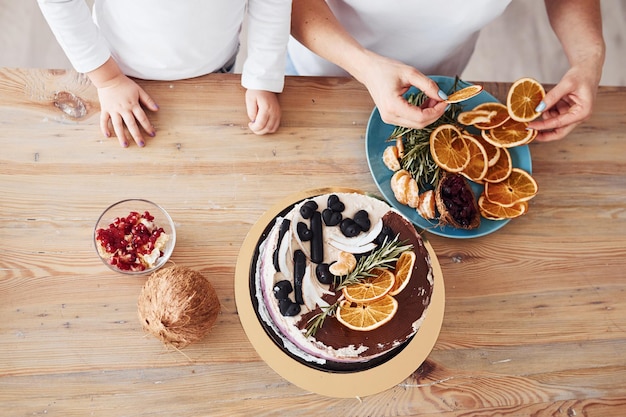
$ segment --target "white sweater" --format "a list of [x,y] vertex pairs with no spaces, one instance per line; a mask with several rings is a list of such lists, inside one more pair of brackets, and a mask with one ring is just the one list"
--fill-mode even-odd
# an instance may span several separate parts
[[[381,55],[399,60],[416,68],[426,75],[444,75],[451,76],[460,75],[473,53],[479,30],[503,12],[511,0],[326,0],[331,9],[344,28],[365,48]],[[298,75],[330,75],[343,76],[348,75],[344,70],[313,53],[291,37],[288,47],[289,55]],[[502,62],[494,62],[493,65],[507,65]]]
[[89,72],[103,65],[111,55],[125,74],[132,77],[156,80],[174,80],[194,77],[218,71],[233,59],[238,52],[240,31],[247,11],[248,23],[248,55],[243,67],[242,84],[245,88],[280,92],[283,88],[286,48],[290,27],[291,0],[95,0],[93,16],[84,0],[38,0],[40,8],[55,36],[75,69],[80,72]]

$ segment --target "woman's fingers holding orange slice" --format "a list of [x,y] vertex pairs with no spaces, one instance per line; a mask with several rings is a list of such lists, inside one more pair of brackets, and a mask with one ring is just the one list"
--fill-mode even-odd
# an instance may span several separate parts
[[541,113],[538,109],[545,96],[545,91],[542,85],[537,81],[531,78],[525,78],[517,79],[510,88],[507,97],[507,106],[510,117],[515,120],[521,122],[529,122],[538,117]]
[[472,85],[456,91],[448,96],[445,102],[450,104],[459,102],[467,100],[479,94],[484,88],[480,85]]

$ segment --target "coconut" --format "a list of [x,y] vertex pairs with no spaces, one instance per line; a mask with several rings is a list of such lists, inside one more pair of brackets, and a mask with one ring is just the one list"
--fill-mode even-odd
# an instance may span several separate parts
[[138,301],[138,312],[140,320],[144,329],[161,340],[167,346],[172,346],[178,349],[182,348],[205,337],[214,324],[220,311],[220,303],[213,286],[202,274],[187,267],[173,266],[156,271],[148,278],[141,291]]

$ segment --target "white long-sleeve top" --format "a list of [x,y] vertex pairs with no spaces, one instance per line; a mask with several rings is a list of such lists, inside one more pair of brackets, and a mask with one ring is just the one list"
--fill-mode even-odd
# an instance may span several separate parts
[[[398,60],[414,67],[428,75],[444,75],[451,76],[460,75],[473,53],[479,30],[502,13],[512,0],[326,0],[329,6],[338,20],[351,35],[365,48],[381,55]],[[298,74],[303,75],[347,76],[346,71],[313,53],[291,37],[288,47],[290,59]],[[501,61],[493,65],[504,65]]]
[[283,88],[286,50],[290,27],[291,0],[95,0],[92,14],[84,0],[38,0],[40,8],[50,27],[74,68],[80,72],[89,72],[102,65],[112,56],[125,74],[132,77],[155,80],[174,80],[194,77],[218,71],[236,56],[239,46],[239,35],[247,12],[248,21],[247,58],[242,69],[242,84],[245,88],[281,92]]

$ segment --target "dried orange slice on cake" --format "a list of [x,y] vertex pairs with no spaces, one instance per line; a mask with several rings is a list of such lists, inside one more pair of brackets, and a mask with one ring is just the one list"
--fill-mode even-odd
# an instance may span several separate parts
[[518,203],[530,200],[537,194],[538,188],[537,183],[529,173],[519,168],[513,168],[510,174],[505,180],[495,183],[486,183],[484,190],[485,198],[492,202],[505,207],[511,207]]
[[443,124],[430,133],[430,152],[436,164],[443,169],[449,172],[460,172],[466,167],[470,159],[470,155],[469,148],[465,140],[461,131],[455,126],[451,124]]
[[388,295],[395,295],[399,293],[408,285],[416,259],[416,254],[412,251],[406,251],[401,254],[396,262],[395,272],[394,270],[395,280],[394,285],[390,291]]
[[359,331],[367,331],[375,329],[390,321],[396,313],[398,309],[398,303],[390,294],[370,303],[355,303],[348,300],[341,301],[338,307],[335,315],[338,321],[348,328]]
[[445,101],[450,104],[459,102],[467,100],[479,94],[484,88],[480,85],[472,85],[456,91],[448,96],[448,97]]
[[534,110],[545,97],[545,91],[542,85],[537,81],[531,78],[521,78],[512,84],[507,96],[507,104],[508,112],[512,119],[521,122],[529,122],[538,117],[541,113]]
[[457,117],[457,121],[462,124],[466,126],[471,126],[476,125],[480,123],[489,123],[493,117],[497,115],[497,111],[481,110],[470,110],[459,113]]
[[391,271],[385,269],[375,268],[370,272],[373,276],[361,280],[360,282],[346,286],[342,290],[343,294],[348,301],[359,303],[366,303],[374,301],[383,297],[394,287],[395,277]]

